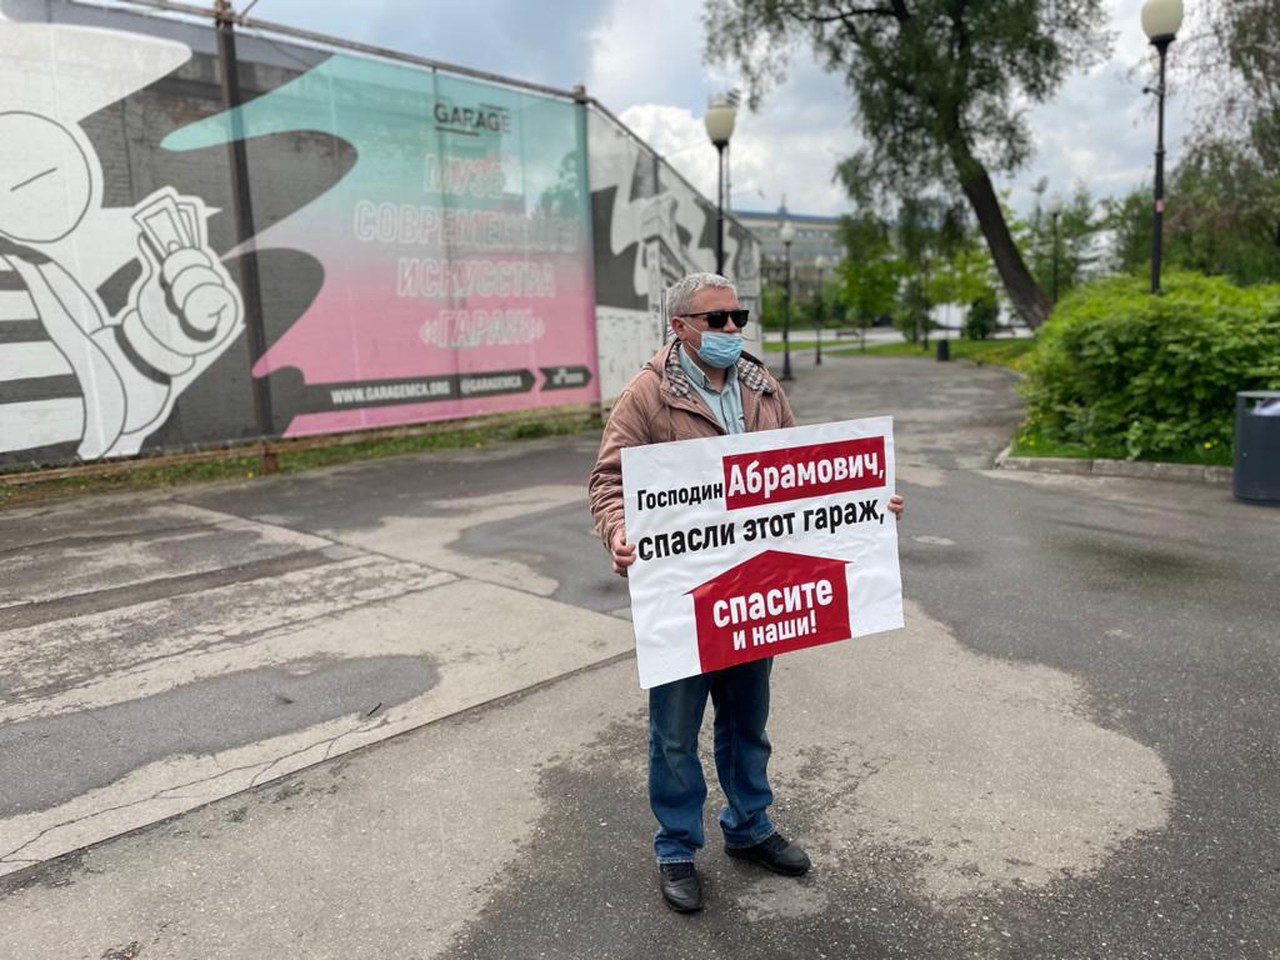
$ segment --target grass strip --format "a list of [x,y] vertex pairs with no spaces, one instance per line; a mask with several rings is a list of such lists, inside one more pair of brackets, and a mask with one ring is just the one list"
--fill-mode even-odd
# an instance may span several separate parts
[[[1032,338],[973,340],[955,338],[948,341],[950,356],[952,360],[966,360],[982,365],[987,364],[1020,370],[1036,347],[1037,341]],[[911,357],[933,360],[936,355],[936,339],[930,341],[928,345],[914,344],[906,341],[868,345],[864,351],[858,343],[842,340],[833,342],[823,341],[823,353],[830,355],[853,355]],[[813,339],[801,340],[792,337],[791,346],[792,351],[813,349],[816,343]],[[783,344],[771,341],[764,345],[765,352],[778,353],[783,352]]]
[[[1121,447],[1105,448],[1094,448],[1079,444],[1060,441],[1046,435],[1038,424],[1024,423],[1017,432],[1010,452],[1011,456],[1031,458],[1043,457],[1050,458],[1129,460],[1128,452]],[[1231,449],[1215,444],[1208,444],[1182,455],[1162,456],[1158,460],[1142,457],[1137,458],[1137,462],[1158,462],[1206,466],[1233,467],[1234,455]]]
[[[600,420],[596,414],[575,413],[556,416],[505,415],[476,421],[464,421],[465,425],[431,424],[373,432],[365,436],[346,434],[333,437],[273,442],[265,448],[274,451],[279,474],[293,474],[324,467],[434,451],[474,448],[541,437],[571,435],[600,427]],[[95,493],[139,491],[252,479],[262,474],[264,445],[258,443],[248,446],[89,465],[80,473],[56,469],[0,477],[0,508],[45,500]]]

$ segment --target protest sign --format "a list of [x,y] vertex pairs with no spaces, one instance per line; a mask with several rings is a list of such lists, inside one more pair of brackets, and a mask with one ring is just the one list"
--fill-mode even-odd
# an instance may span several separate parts
[[627,540],[637,546],[637,561],[628,571],[641,686],[647,688],[693,675],[791,651],[902,627],[903,619],[896,527],[886,505],[894,489],[894,452],[891,417],[876,418],[625,448],[621,451]]

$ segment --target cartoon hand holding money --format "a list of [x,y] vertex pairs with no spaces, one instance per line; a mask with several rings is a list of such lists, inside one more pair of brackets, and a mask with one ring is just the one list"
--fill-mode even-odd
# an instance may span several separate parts
[[139,290],[135,318],[126,316],[124,326],[131,338],[149,339],[147,356],[157,368],[172,376],[191,368],[194,358],[215,349],[239,326],[241,311],[239,295],[220,261],[208,253],[203,210],[195,201],[180,198],[169,188],[149,200],[132,216],[141,229],[139,246],[147,272]]
[[[182,196],[170,186],[154,192],[123,217],[100,207],[102,177],[99,160],[83,130],[31,112],[0,112],[0,328],[0,375],[21,378],[24,388],[0,402],[0,453],[37,462],[134,454],[168,418],[182,392],[225,351],[244,326],[240,292],[208,242],[206,223],[212,211],[197,197]],[[133,257],[140,257],[144,274],[130,289],[125,307],[112,316],[97,288]],[[138,230],[135,248],[118,228],[131,217]]]

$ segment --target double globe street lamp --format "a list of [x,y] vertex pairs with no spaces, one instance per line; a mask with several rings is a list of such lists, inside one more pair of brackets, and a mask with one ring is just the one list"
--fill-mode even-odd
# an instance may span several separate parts
[[1162,248],[1162,227],[1164,208],[1164,112],[1166,89],[1166,63],[1168,48],[1175,39],[1183,18],[1183,0],[1146,0],[1141,10],[1142,27],[1159,55],[1159,82],[1154,91],[1158,99],[1158,131],[1155,158],[1155,196],[1153,238],[1151,292],[1159,295]]
[[819,255],[814,262],[817,270],[817,307],[814,317],[816,345],[815,365],[822,365],[822,345],[821,336],[822,326],[825,320],[825,304],[823,284],[823,277],[825,269],[831,264],[826,256]]
[[727,197],[727,169],[726,152],[735,126],[736,108],[732,99],[720,93],[712,98],[704,119],[704,123],[707,133],[718,153],[718,189],[716,245],[716,272],[722,276],[725,272],[724,226],[725,220],[725,205]]
[[781,381],[793,381],[789,337],[790,327],[791,299],[792,282],[790,249],[796,235],[795,227],[788,221],[783,221],[779,230],[779,236],[783,243],[785,256],[784,319],[784,360]]

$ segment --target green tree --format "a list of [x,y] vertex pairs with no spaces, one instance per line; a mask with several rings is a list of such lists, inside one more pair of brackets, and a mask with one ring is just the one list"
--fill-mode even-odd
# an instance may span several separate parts
[[937,198],[919,196],[904,198],[899,206],[897,226],[894,235],[899,256],[900,271],[905,279],[899,290],[898,304],[894,316],[895,325],[910,342],[927,344],[934,302],[929,298],[930,283],[936,260],[945,245],[944,206]]
[[898,252],[898,273],[907,279],[899,291],[898,325],[911,342],[921,341],[927,346],[933,307],[945,304],[961,305],[990,292],[990,261],[969,225],[963,205],[949,204],[936,197],[912,197],[903,200],[899,206],[897,226],[894,235]]
[[1120,199],[1105,200],[1105,225],[1112,233],[1111,255],[1106,265],[1110,272],[1137,275],[1149,271],[1152,248],[1153,216],[1151,192],[1148,187],[1131,192]]
[[976,340],[985,340],[994,334],[997,328],[999,317],[999,310],[998,303],[994,295],[980,297],[972,301],[967,312],[962,334],[966,338]]
[[1208,274],[1225,274],[1241,285],[1280,280],[1280,176],[1263,168],[1255,151],[1248,146],[1220,140],[1194,143],[1171,177],[1166,228],[1174,265]]
[[797,297],[793,304],[793,320],[801,327],[815,327],[820,324],[829,327],[838,326],[846,320],[847,308],[844,303],[838,271],[826,269],[823,273],[821,284],[802,298]]
[[922,276],[916,275],[907,278],[902,288],[894,314],[894,324],[909,342],[927,344],[928,330],[931,322],[930,315],[933,305],[927,294]]
[[963,305],[984,298],[994,299],[995,294],[991,287],[991,262],[986,250],[981,247],[977,237],[967,233],[961,241],[943,251],[932,274],[927,278],[926,287],[928,297],[933,303]]
[[1104,264],[1099,242],[1100,233],[1109,223],[1107,209],[1098,204],[1085,184],[1079,183],[1070,198],[1064,201],[1055,222],[1054,216],[1038,201],[1024,241],[1033,273],[1042,287],[1052,294],[1056,269],[1058,298],[1064,296],[1070,289],[1099,272]]
[[1183,149],[1184,155],[1171,177],[1165,236],[1170,264],[1232,277],[1243,284],[1280,279],[1280,0],[1234,0],[1230,3],[1197,5],[1184,55],[1178,59],[1197,105],[1196,121]]
[[1265,170],[1280,171],[1280,0],[1233,0],[1229,3],[1206,4],[1200,13],[1201,23],[1191,42],[1190,70],[1200,109],[1191,143],[1201,145],[1226,139],[1249,147]]
[[803,295],[797,295],[794,300],[792,312],[793,332],[815,327],[819,321],[825,321],[824,309],[825,304],[820,290],[814,289]]
[[[1280,281],[1280,177],[1264,169],[1249,144],[1219,140],[1195,143],[1170,176],[1163,242],[1163,262],[1170,267],[1193,270],[1209,275],[1226,276],[1241,285]],[[1114,232],[1113,267],[1127,273],[1145,272],[1150,263],[1153,225],[1149,188],[1143,187],[1110,205],[1110,224]]]
[[1094,62],[1108,52],[1102,0],[864,0],[707,0],[705,16],[708,56],[738,63],[748,84],[751,106],[757,105],[765,88],[785,74],[785,63],[799,41],[806,41],[827,69],[845,77],[868,147],[843,162],[839,173],[854,196],[874,188],[905,199],[937,185],[962,191],[976,218],[1011,302],[1030,326],[1038,326],[1049,314],[1048,298],[1032,277],[1011,235],[991,180],[991,172],[1012,172],[1024,165],[1032,150],[1025,105],[1047,101],[1071,70]]
[[994,316],[990,318],[989,330],[985,318],[975,325],[966,321],[962,328],[962,335],[981,340],[994,331],[995,319],[998,315],[997,296],[992,284],[994,272],[989,254],[981,241],[981,237],[969,224],[963,208],[952,208],[944,218],[936,238],[937,248],[931,271],[924,279],[925,296],[930,305],[965,307],[968,314],[972,314],[977,303],[979,314],[988,303]]
[[786,296],[784,286],[776,282],[768,282],[763,286],[761,300],[761,325],[763,329],[780,330],[784,327],[784,316],[786,305]]
[[843,282],[837,265],[828,276],[823,279],[821,299],[823,310],[823,323],[834,328],[842,327],[849,321],[849,312],[843,289]]
[[865,330],[883,317],[893,315],[902,269],[896,256],[888,224],[872,213],[865,212],[856,216],[844,216],[839,223],[839,236],[847,254],[836,268],[840,283],[840,303],[859,330],[865,347]]

